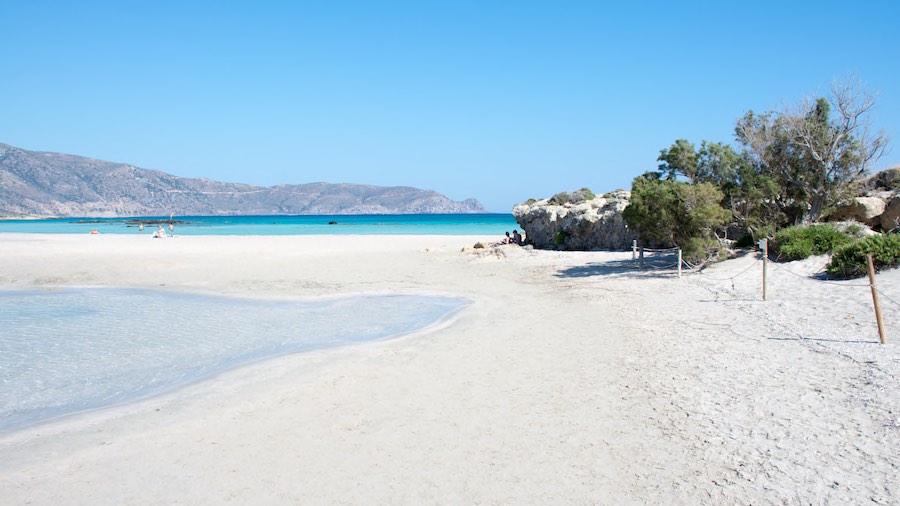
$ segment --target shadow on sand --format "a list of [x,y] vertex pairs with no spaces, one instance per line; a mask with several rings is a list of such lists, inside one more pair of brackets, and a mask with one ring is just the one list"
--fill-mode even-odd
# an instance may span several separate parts
[[629,259],[615,260],[599,263],[591,263],[581,266],[571,267],[558,271],[555,276],[561,278],[581,278],[595,276],[626,275],[632,277],[645,277],[668,278],[674,276],[677,268],[676,260],[671,256],[644,258],[644,269],[641,269],[638,261]]

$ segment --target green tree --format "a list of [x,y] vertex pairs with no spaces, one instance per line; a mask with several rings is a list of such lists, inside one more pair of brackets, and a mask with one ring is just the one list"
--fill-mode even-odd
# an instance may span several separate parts
[[669,179],[675,179],[680,175],[693,184],[708,182],[721,187],[735,182],[738,166],[742,161],[741,156],[726,144],[702,141],[700,149],[696,150],[693,144],[684,139],[678,139],[671,147],[661,150],[658,159],[661,163],[657,169]]
[[692,182],[697,182],[698,170],[698,157],[693,144],[684,139],[678,139],[671,147],[661,150],[657,161],[663,162],[659,165],[659,171],[670,179],[674,180],[680,175]]
[[738,121],[735,131],[737,139],[760,169],[760,173],[773,180],[780,186],[776,201],[790,223],[810,223],[817,220],[841,199],[847,196],[854,186],[884,152],[887,142],[885,134],[870,135],[868,114],[875,102],[872,95],[862,92],[856,83],[833,85],[831,100],[823,98],[803,101],[797,109],[758,115],[750,111]]
[[659,159],[659,169],[660,175],[672,180],[682,177],[694,184],[707,183],[714,185],[721,191],[722,197],[720,205],[733,213],[729,222],[747,230],[755,237],[759,232],[763,235],[775,229],[784,218],[776,203],[779,193],[779,187],[774,179],[761,172],[759,166],[745,153],[739,153],[726,144],[703,140],[698,151],[688,140],[678,139],[671,147],[661,150]]
[[730,219],[731,213],[719,205],[723,195],[713,183],[690,184],[668,178],[664,179],[660,172],[650,172],[633,179],[631,201],[622,214],[629,226],[636,230],[641,240],[681,247],[689,258],[700,258],[705,255],[705,249],[716,242],[715,229],[727,223]]

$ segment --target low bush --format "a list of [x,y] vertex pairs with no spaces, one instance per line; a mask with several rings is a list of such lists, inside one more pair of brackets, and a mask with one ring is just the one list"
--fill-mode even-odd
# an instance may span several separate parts
[[596,195],[588,188],[583,188],[570,193],[563,192],[553,195],[547,202],[552,205],[577,204],[594,199]]
[[552,205],[563,205],[570,202],[571,198],[569,194],[565,192],[561,192],[554,195],[547,202]]
[[756,243],[752,234],[746,233],[739,238],[734,244],[735,248],[743,249],[755,247]]
[[865,276],[867,272],[866,259],[868,253],[873,253],[873,261],[876,271],[884,269],[897,267],[900,263],[900,234],[883,234],[868,237],[850,244],[845,245],[836,249],[830,262],[825,268],[830,276],[841,278],[853,278]]
[[725,248],[715,239],[699,237],[693,237],[684,241],[682,248],[682,254],[684,259],[693,263],[705,262],[721,258]]
[[810,256],[824,254],[844,245],[854,242],[855,238],[848,234],[840,231],[829,225],[813,225],[808,227],[800,226],[790,227],[779,231],[770,243],[776,259],[789,261],[805,259]]
[[559,247],[563,245],[568,237],[569,233],[564,230],[560,229],[556,233],[554,237],[554,242],[557,247]]
[[759,240],[765,238],[771,238],[775,232],[774,226],[770,225],[764,225],[746,233],[737,240],[734,246],[741,249],[748,248],[756,248]]

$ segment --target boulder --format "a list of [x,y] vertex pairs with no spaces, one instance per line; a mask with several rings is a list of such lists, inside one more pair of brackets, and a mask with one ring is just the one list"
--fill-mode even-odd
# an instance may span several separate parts
[[864,188],[871,190],[880,190],[893,191],[900,190],[900,167],[892,167],[877,173],[868,178],[864,183]]
[[881,229],[884,233],[890,231],[897,227],[900,216],[900,197],[894,197],[887,203],[886,208],[879,218]]
[[876,226],[881,223],[880,216],[884,213],[887,206],[884,199],[874,196],[862,196],[853,198],[839,205],[829,216],[829,221],[839,221],[852,220],[872,226]]
[[[629,203],[630,192],[618,191],[597,197],[589,192],[581,190],[567,194],[558,194],[548,199],[527,202],[514,207],[513,215],[524,231],[528,242],[540,249],[581,250],[621,250],[630,248],[633,240],[638,237],[627,226],[622,216],[622,212]],[[572,197],[572,201],[562,201],[561,195]]]

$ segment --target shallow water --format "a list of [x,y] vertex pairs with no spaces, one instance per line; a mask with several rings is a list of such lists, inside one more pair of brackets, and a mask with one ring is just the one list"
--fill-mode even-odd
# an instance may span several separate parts
[[[174,234],[181,235],[406,235],[488,235],[500,237],[507,231],[520,228],[511,214],[421,214],[417,215],[315,215],[289,216],[283,215],[261,216],[173,216]],[[160,222],[168,234],[170,217],[125,218],[73,218],[30,220],[0,220],[0,232],[37,233],[87,234],[94,230],[101,234],[126,234],[151,236]],[[138,229],[140,221],[145,223],[143,230]]]
[[0,291],[0,386],[0,432],[16,429],[75,412],[110,406],[165,392],[237,366],[284,354],[392,337],[426,328],[463,307],[466,302],[457,298],[413,296],[359,296],[317,301],[267,301],[118,289],[69,289],[52,291]]

